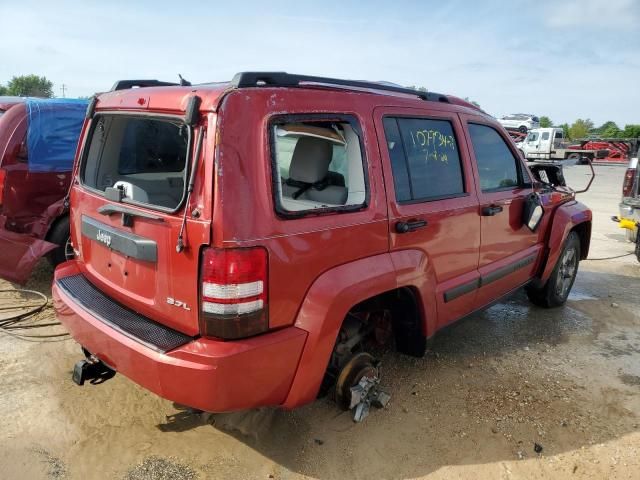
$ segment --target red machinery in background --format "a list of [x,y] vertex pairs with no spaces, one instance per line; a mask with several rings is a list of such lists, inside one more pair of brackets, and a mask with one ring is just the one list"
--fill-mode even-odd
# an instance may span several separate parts
[[622,163],[626,164],[629,160],[630,153],[637,151],[638,144],[640,139],[603,139],[584,139],[578,140],[567,148],[570,150],[592,150],[597,151],[608,150],[607,156],[602,158],[598,158],[596,162],[609,163]]

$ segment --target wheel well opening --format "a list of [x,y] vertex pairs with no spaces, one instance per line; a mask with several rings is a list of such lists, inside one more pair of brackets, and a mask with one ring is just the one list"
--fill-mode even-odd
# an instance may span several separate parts
[[585,260],[587,257],[589,252],[591,233],[591,222],[584,222],[573,227],[572,231],[575,231],[578,235],[580,239],[580,244],[581,260]]
[[401,353],[416,357],[424,356],[426,349],[426,337],[422,327],[422,314],[415,291],[409,287],[404,287],[385,292],[358,303],[349,310],[340,328],[320,391],[320,395],[326,394],[334,384],[343,369],[356,354],[368,353],[376,357],[391,348]]
[[53,236],[56,234],[58,225],[62,222],[69,219],[69,217],[68,213],[65,213],[55,218],[50,224],[45,237],[45,240],[50,241],[51,241]]

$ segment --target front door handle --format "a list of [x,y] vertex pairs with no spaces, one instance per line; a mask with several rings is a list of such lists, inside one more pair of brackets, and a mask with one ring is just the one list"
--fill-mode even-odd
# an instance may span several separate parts
[[482,208],[482,216],[493,216],[503,211],[503,207],[499,205],[491,205]]
[[408,233],[427,226],[428,222],[422,219],[411,220],[406,222],[400,221],[395,224],[395,229],[397,233]]

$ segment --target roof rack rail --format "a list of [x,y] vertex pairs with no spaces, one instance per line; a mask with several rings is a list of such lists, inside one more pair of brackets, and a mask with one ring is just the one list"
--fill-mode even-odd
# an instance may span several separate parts
[[124,90],[134,88],[154,87],[165,86],[178,86],[178,83],[167,82],[155,80],[120,80],[115,82],[115,83],[111,89],[111,91]]
[[339,86],[361,88],[393,92],[414,95],[424,100],[449,103],[449,100],[447,96],[433,92],[421,91],[389,84],[373,82],[353,80],[348,80],[314,76],[291,74],[284,72],[239,72],[233,78],[231,84],[237,88],[262,87],[296,87],[303,83],[316,83]]

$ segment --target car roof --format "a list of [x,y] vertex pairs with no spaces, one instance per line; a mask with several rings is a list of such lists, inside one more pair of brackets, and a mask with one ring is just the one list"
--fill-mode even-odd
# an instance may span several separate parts
[[[375,96],[381,104],[389,104],[389,100],[393,99],[395,103],[424,106],[426,102],[443,103],[472,110],[475,114],[488,115],[483,110],[467,101],[454,96],[405,88],[389,82],[373,82],[345,80],[289,74],[282,72],[243,72],[236,75],[232,81],[206,83],[194,85],[177,85],[154,80],[138,81],[118,81],[114,86],[115,90],[101,94],[97,98],[96,108],[101,110],[114,109],[127,109],[178,112],[184,112],[191,97],[198,95],[202,100],[200,111],[216,111],[224,96],[235,91],[244,91],[269,90],[275,92],[297,92],[327,90],[335,92],[344,92]],[[261,78],[265,78],[269,80],[261,84]],[[117,90],[122,84],[126,87]]]

